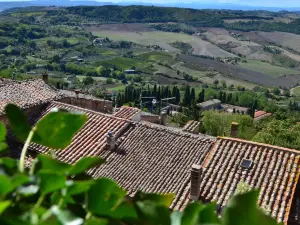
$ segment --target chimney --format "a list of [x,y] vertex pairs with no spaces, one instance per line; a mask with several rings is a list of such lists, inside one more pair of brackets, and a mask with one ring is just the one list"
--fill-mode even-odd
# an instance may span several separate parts
[[79,90],[75,90],[76,98],[79,98]]
[[107,136],[106,134],[107,141],[107,145],[110,150],[114,150],[116,145],[116,143],[115,136],[113,132],[108,132]]
[[195,201],[199,199],[200,193],[200,185],[202,173],[202,170],[201,165],[195,164],[193,164],[191,171],[191,182],[190,195],[190,199]]
[[42,78],[45,83],[48,84],[48,73],[46,71],[42,74]]
[[237,138],[238,136],[238,131],[239,123],[235,122],[232,122],[231,125],[230,137]]
[[167,112],[166,111],[162,111],[160,117],[160,121],[161,125],[166,125],[167,119]]

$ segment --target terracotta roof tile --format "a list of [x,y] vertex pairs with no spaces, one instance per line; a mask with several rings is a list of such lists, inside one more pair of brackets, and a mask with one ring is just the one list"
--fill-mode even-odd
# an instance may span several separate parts
[[199,129],[201,124],[199,121],[190,120],[183,128],[183,130],[188,132],[195,133],[199,133]]
[[[229,199],[234,193],[238,183],[241,181],[248,183],[253,188],[258,188],[260,192],[258,204],[269,207],[271,211],[271,215],[279,221],[287,223],[295,191],[299,176],[299,159],[300,155],[299,151],[264,144],[229,138],[219,138],[202,165],[204,169],[202,180],[200,187],[200,200],[205,202],[216,201],[219,207],[224,207]],[[240,165],[243,159],[250,159],[254,162],[250,169],[243,169]],[[186,192],[184,203],[177,207],[181,210],[187,204],[190,193]]]
[[182,192],[186,189],[190,176],[189,170],[194,163],[202,163],[206,155],[216,140],[210,136],[195,135],[183,132],[179,129],[171,129],[161,126],[148,123],[142,122],[136,124],[123,135],[121,143],[115,151],[111,151],[107,150],[102,152],[100,156],[106,159],[106,164],[94,169],[91,173],[95,178],[103,176],[116,180],[122,186],[130,193],[140,190],[145,192],[166,193],[175,193],[176,197],[172,205],[176,204],[180,197]]
[[[62,150],[56,152],[57,159],[70,163],[74,163],[82,157],[92,156],[96,156],[100,155],[101,151],[106,147],[106,139],[105,135],[110,131],[114,132],[115,136],[118,137],[122,134],[125,129],[129,126],[130,122],[126,120],[118,118],[105,114],[99,113],[81,108],[66,104],[58,102],[50,102],[46,107],[40,114],[38,118],[34,116],[34,122],[49,112],[54,108],[61,108],[76,111],[81,111],[86,113],[88,117],[88,121],[85,125],[74,137],[71,144],[66,148]],[[35,144],[31,144],[31,149],[41,153],[48,153],[51,149]]]
[[267,113],[264,111],[256,111],[254,117],[255,118],[259,117]]
[[45,83],[40,79],[31,79],[33,80],[21,81],[15,81],[0,83],[0,114],[4,114],[4,108],[7,103],[13,103],[17,105],[22,108],[26,108],[43,103],[50,101],[59,97],[55,89],[53,89]]
[[137,108],[130,107],[124,106],[123,106],[113,115],[120,118],[122,118],[132,120],[136,115],[141,114],[141,110]]

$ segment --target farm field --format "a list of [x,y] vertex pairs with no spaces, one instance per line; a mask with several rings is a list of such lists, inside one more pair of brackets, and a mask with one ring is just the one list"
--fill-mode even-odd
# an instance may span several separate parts
[[248,37],[251,41],[261,44],[270,45],[268,44],[273,43],[279,46],[281,46],[289,48],[294,50],[300,52],[300,35],[282,32],[266,32],[256,31],[253,31],[249,32],[238,32],[243,34]]
[[212,69],[235,79],[249,82],[269,87],[277,86],[288,87],[294,86],[296,83],[300,81],[300,75],[281,76],[277,78],[273,76],[268,75],[263,72],[259,72],[247,69],[237,66],[226,64],[215,60],[205,59],[199,59],[195,57],[184,55],[179,55],[179,59],[188,63],[186,65],[193,69],[202,68],[206,68],[207,70]]
[[296,61],[300,62],[300,55],[295,54],[283,48],[276,46],[274,46],[270,45],[269,47],[275,48],[281,51],[282,53],[283,54],[291,58],[292,59],[296,60]]
[[272,76],[278,77],[283,75],[300,74],[300,71],[295,70],[290,68],[280,67],[266,62],[262,62],[258,60],[248,60],[247,63],[240,63],[239,66],[241,66],[243,68],[259,72],[263,71],[266,74]]
[[210,41],[212,43],[226,49],[230,49],[231,52],[237,55],[240,54],[250,59],[272,60],[272,55],[263,51],[263,47],[259,44],[251,41],[243,41],[233,37],[230,33],[232,33],[224,29],[220,28],[210,28],[202,35],[204,35],[206,39]]
[[98,27],[87,27],[86,29],[91,32],[96,36],[103,37],[107,37],[111,39],[116,41],[125,40],[132,41],[139,44],[144,45],[157,45],[166,50],[170,52],[179,52],[180,50],[171,46],[170,44],[177,41],[186,43],[190,44],[193,48],[193,54],[200,55],[205,55],[213,57],[234,57],[234,55],[206,41],[204,41],[200,38],[196,36],[193,36],[181,33],[176,33],[157,31],[146,31],[148,32],[133,31],[133,29],[129,29],[129,31],[113,30],[113,28],[107,29],[101,29]]
[[199,79],[204,83],[213,84],[215,80],[221,81],[223,80],[225,81],[227,85],[231,85],[238,86],[238,85],[246,87],[248,89],[252,89],[257,86],[256,84],[249,82],[236,79],[235,79],[231,77],[226,76],[219,73],[215,73],[217,74],[213,76],[206,76]]

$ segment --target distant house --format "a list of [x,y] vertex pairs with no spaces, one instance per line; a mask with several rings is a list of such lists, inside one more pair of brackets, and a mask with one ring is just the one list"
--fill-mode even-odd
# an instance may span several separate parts
[[100,37],[101,38],[97,38],[93,40],[93,44],[97,44],[96,45],[103,43],[101,42],[104,42],[105,39]]
[[198,106],[200,106],[202,111],[208,110],[221,109],[222,109],[221,105],[221,101],[217,99],[213,99],[213,100],[206,101],[198,104]]
[[130,69],[123,71],[127,74],[135,74],[139,73],[135,70],[133,69]]
[[248,109],[247,107],[243,107],[227,104],[222,104],[221,106],[224,111],[230,113],[235,113],[233,112],[239,113],[246,114],[248,113]]
[[260,110],[262,111],[256,111],[254,116],[254,120],[257,121],[270,116],[272,115],[272,113],[268,113],[264,111]]

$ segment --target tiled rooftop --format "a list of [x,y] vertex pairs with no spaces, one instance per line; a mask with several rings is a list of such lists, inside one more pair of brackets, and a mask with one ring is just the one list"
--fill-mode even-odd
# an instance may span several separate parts
[[261,119],[272,115],[272,113],[268,113],[264,111],[256,111],[254,116],[254,120],[260,120]]
[[132,120],[136,115],[141,113],[141,110],[137,108],[132,107],[122,106],[115,114],[114,112],[114,116],[121,118],[128,119],[128,120]]
[[105,158],[107,163],[93,170],[92,174],[95,178],[103,176],[116,180],[122,186],[131,194],[138,190],[146,192],[165,193],[174,193],[178,194],[174,201],[177,202],[182,190],[184,190],[190,178],[190,168],[195,163],[202,163],[209,150],[213,146],[215,139],[209,136],[195,135],[180,131],[180,129],[170,128],[144,122],[134,124],[121,138],[122,140],[118,148],[114,151],[107,150],[102,152],[99,157]]
[[[279,221],[287,223],[292,202],[299,176],[299,162],[300,152],[293,150],[236,139],[226,138],[219,138],[202,165],[204,169],[201,179],[200,194],[200,200],[205,202],[216,201],[219,208],[223,208],[235,191],[237,184],[241,181],[248,183],[253,188],[260,189],[260,192],[258,204],[271,209],[271,215]],[[249,159],[253,161],[252,165],[249,169],[245,169],[240,166],[243,159]],[[185,206],[189,200],[189,192],[186,192],[185,201],[178,207],[179,209]]]
[[[45,115],[49,112],[54,108],[59,108],[76,111],[81,111],[86,113],[88,117],[88,120],[84,127],[75,135],[71,144],[66,148],[62,150],[55,152],[58,159],[68,163],[74,163],[82,157],[93,156],[99,156],[100,154],[106,146],[106,139],[105,135],[110,131],[114,132],[115,136],[119,137],[130,124],[129,121],[111,116],[112,115],[103,114],[66,104],[57,102],[52,102],[47,104],[44,110],[41,112],[39,117],[35,117],[35,121],[33,123],[41,117]],[[51,149],[35,144],[31,144],[31,149],[41,153],[48,153]]]
[[22,108],[26,108],[43,103],[50,101],[58,97],[56,90],[52,89],[51,87],[44,83],[44,81],[40,79],[33,79],[35,80],[30,80],[19,82],[21,81],[16,81],[0,83],[0,115],[3,114],[4,108],[7,103],[13,103],[17,105]]
[[[59,95],[63,95],[63,96],[76,98],[77,96],[75,92],[76,91],[68,90],[59,90],[58,93]],[[93,96],[88,94],[83,93],[79,93],[78,96],[80,98],[88,99],[99,100],[99,98]]]
[[183,128],[183,130],[188,132],[195,133],[199,133],[199,129],[201,124],[199,121],[190,120]]

